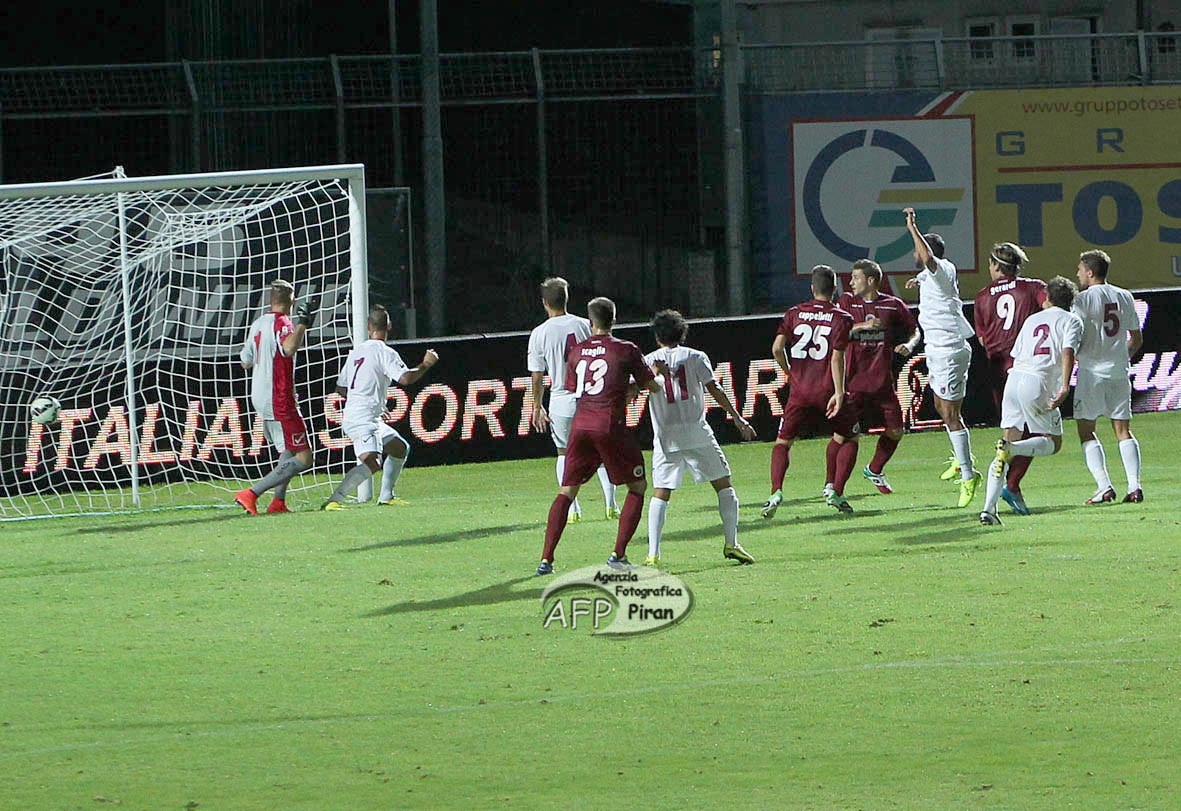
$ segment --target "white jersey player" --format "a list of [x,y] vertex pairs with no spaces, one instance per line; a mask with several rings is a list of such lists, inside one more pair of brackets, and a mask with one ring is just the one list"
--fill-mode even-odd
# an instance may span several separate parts
[[[556,472],[558,484],[562,484],[565,467],[566,448],[577,401],[573,393],[565,388],[566,358],[569,348],[591,336],[590,320],[567,313],[569,283],[560,276],[544,280],[540,287],[542,303],[548,318],[531,331],[527,351],[527,367],[531,375],[532,414],[531,424],[535,430],[550,432],[557,451]],[[619,514],[615,491],[604,468],[600,466],[597,472],[605,500],[607,519],[618,518]],[[579,521],[583,515],[577,497],[570,506],[568,521]],[[551,380],[548,412],[543,402],[544,379],[547,374]]]
[[689,328],[682,315],[674,310],[662,310],[655,315],[651,326],[660,348],[645,357],[647,365],[659,368],[662,360],[668,371],[656,377],[662,391],[650,395],[647,400],[654,433],[652,471],[654,493],[649,506],[649,554],[645,564],[659,566],[661,540],[671,493],[679,487],[685,472],[689,472],[695,483],[709,481],[717,493],[725,540],[723,556],[746,564],[753,563],[753,558],[737,541],[739,501],[730,480],[731,471],[727,459],[706,419],[706,391],[731,416],[744,439],[753,439],[756,433],[747,420],[737,411],[724,391],[715,380],[709,359],[704,352],[681,345]]
[[1143,343],[1142,332],[1131,293],[1106,282],[1111,258],[1102,250],[1089,250],[1081,253],[1077,272],[1080,292],[1074,303],[1074,311],[1083,320],[1084,332],[1078,355],[1078,372],[1074,401],[1074,414],[1086,464],[1096,483],[1096,491],[1085,503],[1094,504],[1115,501],[1116,495],[1107,471],[1105,454],[1095,432],[1097,419],[1105,416],[1110,418],[1127,478],[1127,490],[1123,503],[1142,503],[1140,445],[1130,430],[1131,412],[1130,358],[1139,351]]
[[[380,469],[382,474],[378,505],[405,504],[395,494],[395,487],[408,455],[409,443],[384,420],[390,383],[394,381],[405,387],[419,380],[439,359],[434,349],[427,350],[420,365],[412,369],[408,368],[397,351],[385,344],[390,326],[390,318],[386,309],[379,305],[371,308],[367,323],[368,339],[350,351],[337,379],[337,393],[346,398],[341,427],[352,443],[359,464],[349,471],[322,509],[342,510],[344,499]],[[384,461],[378,460],[384,452]]]
[[915,262],[919,273],[904,284],[908,288],[919,287],[919,323],[925,344],[930,387],[934,395],[934,403],[947,431],[952,448],[951,464],[942,478],[953,478],[958,469],[960,481],[959,507],[967,507],[971,502],[982,477],[974,468],[970,445],[970,435],[961,415],[972,351],[967,340],[974,332],[963,313],[959,292],[957,271],[954,264],[944,258],[945,248],[943,240],[938,234],[923,235],[918,229],[913,208],[905,208],[906,224],[913,241]]
[[[1001,496],[1007,465],[1014,456],[1036,457],[1052,455],[1060,450],[1062,442],[1062,419],[1059,407],[1069,393],[1069,385],[1078,349],[1082,341],[1083,322],[1069,309],[1078,291],[1072,281],[1057,275],[1047,285],[1047,298],[1042,311],[1028,317],[1022,325],[1011,352],[1013,364],[1006,381],[1003,395],[1001,423],[1005,435],[997,443],[997,455],[990,467],[985,504],[979,520],[985,525],[1000,525],[995,508]],[[1021,509],[1009,502],[1019,514],[1028,514],[1028,508]]]

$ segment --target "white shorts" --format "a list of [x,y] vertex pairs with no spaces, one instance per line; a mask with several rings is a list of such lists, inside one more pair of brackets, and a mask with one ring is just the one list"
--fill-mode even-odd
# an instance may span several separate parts
[[342,426],[344,432],[353,443],[354,452],[358,459],[365,453],[381,453],[383,448],[395,439],[404,442],[399,433],[385,422],[376,421],[371,423],[349,424]]
[[558,416],[550,415],[551,429],[551,435],[556,448],[563,451],[567,447],[573,416]]
[[1045,388],[1044,380],[1041,376],[1018,371],[1011,371],[1005,384],[1001,412],[1001,428],[1025,429],[1032,434],[1059,436],[1063,434],[1061,413],[1059,409],[1049,409],[1048,405],[1054,395]]
[[264,420],[262,425],[264,435],[276,451],[281,454],[286,452],[286,447],[285,436],[282,422],[278,420]]
[[1131,398],[1131,383],[1129,378],[1121,375],[1109,378],[1096,375],[1080,367],[1078,371],[1073,403],[1075,419],[1094,421],[1101,417],[1122,420],[1132,419]]
[[654,443],[652,462],[652,484],[654,488],[674,490],[679,487],[685,471],[689,471],[695,483],[712,482],[731,475],[730,465],[715,438],[711,446],[675,451],[664,451],[658,443]]
[[971,359],[971,349],[966,340],[961,347],[953,348],[931,347],[927,349],[926,358],[929,376],[928,386],[941,399],[949,401],[962,401],[966,395],[966,387]]

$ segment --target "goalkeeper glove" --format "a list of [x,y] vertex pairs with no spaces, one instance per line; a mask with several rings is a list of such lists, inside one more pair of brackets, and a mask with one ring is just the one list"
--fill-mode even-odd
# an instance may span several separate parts
[[320,297],[316,296],[308,300],[307,303],[298,304],[295,310],[295,324],[309,329],[313,326],[317,312],[320,305]]

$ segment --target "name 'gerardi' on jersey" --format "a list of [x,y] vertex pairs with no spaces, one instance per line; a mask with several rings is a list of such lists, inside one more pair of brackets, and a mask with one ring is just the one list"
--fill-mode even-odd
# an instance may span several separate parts
[[788,338],[786,348],[791,370],[789,397],[814,399],[826,392],[831,395],[833,387],[830,365],[833,351],[843,351],[848,347],[853,320],[852,316],[829,301],[814,299],[789,308],[776,332]]
[[240,355],[241,362],[252,370],[251,396],[252,404],[258,416],[267,421],[298,416],[294,385],[294,358],[285,356],[281,348],[283,340],[294,332],[294,325],[289,316],[278,312],[269,312],[255,320],[249,330]]
[[850,293],[844,293],[838,301],[838,307],[850,313],[856,325],[875,317],[881,322],[881,328],[874,330],[864,329],[851,333],[846,359],[846,390],[853,392],[874,393],[893,389],[895,384],[893,375],[894,347],[907,341],[915,332],[918,323],[906,302],[892,295],[880,294],[872,302]]
[[975,298],[973,313],[975,332],[988,356],[1005,356],[1011,352],[1022,325],[1027,318],[1040,311],[1047,297],[1046,283],[1040,280],[1022,277],[1010,279],[1001,279],[980,291]]
[[593,335],[573,346],[568,354],[564,387],[577,399],[577,407],[572,424],[572,430],[582,430],[589,433],[608,433],[614,428],[626,425],[626,414],[628,387],[633,380],[642,387],[654,378],[637,345],[608,335]]
[[566,363],[569,351],[573,346],[591,335],[590,321],[568,313],[550,318],[533,329],[529,338],[527,352],[527,368],[530,373],[538,372],[549,375],[551,379],[549,410],[550,416],[571,417],[575,412],[576,400],[565,387]]
[[1136,313],[1133,296],[1128,290],[1106,283],[1093,285],[1081,291],[1075,298],[1073,310],[1083,321],[1084,329],[1083,338],[1078,354],[1079,367],[1101,377],[1127,376],[1131,371],[1127,347],[1127,331],[1140,329],[1139,317]]
[[669,375],[657,375],[656,380],[662,387],[662,391],[650,395],[647,401],[654,432],[654,441],[668,452],[712,446],[713,434],[705,415],[705,386],[713,380],[713,368],[707,355],[701,350],[683,346],[661,348],[645,356],[645,363],[649,366],[662,359],[669,367]]
[[337,385],[347,390],[342,422],[346,425],[363,424],[379,420],[386,410],[387,402],[387,391],[391,382],[398,380],[409,370],[398,352],[379,339],[368,339],[351,350],[338,376]]

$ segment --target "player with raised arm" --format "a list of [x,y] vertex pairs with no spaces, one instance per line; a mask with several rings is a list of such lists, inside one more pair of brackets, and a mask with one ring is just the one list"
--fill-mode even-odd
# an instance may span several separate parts
[[[527,351],[527,366],[531,376],[532,413],[531,424],[535,431],[549,431],[557,451],[556,472],[558,485],[561,486],[566,462],[566,451],[576,400],[564,386],[567,355],[571,347],[590,336],[591,329],[589,320],[568,313],[568,282],[560,276],[545,279],[540,287],[542,304],[547,314],[547,319],[531,331]],[[605,500],[607,519],[616,519],[619,515],[615,489],[603,466],[597,472]],[[583,514],[576,498],[571,505],[569,521],[578,522]],[[544,405],[544,377],[548,374],[551,381],[548,413]]]
[[649,366],[662,364],[668,370],[655,378],[661,389],[647,400],[654,434],[652,467],[654,492],[649,504],[648,523],[649,552],[645,564],[658,567],[663,532],[669,501],[687,470],[695,483],[709,481],[717,495],[724,536],[723,556],[743,564],[753,563],[754,559],[737,541],[739,500],[731,483],[729,463],[706,419],[704,392],[708,392],[733,420],[743,439],[755,438],[755,430],[738,411],[714,378],[712,365],[704,352],[682,345],[688,333],[688,323],[677,310],[662,310],[653,317],[652,328],[660,348],[643,358]]
[[1089,250],[1081,253],[1077,271],[1080,291],[1074,302],[1074,311],[1082,320],[1084,327],[1083,338],[1078,354],[1078,372],[1074,400],[1074,414],[1085,461],[1096,483],[1096,492],[1084,503],[1093,504],[1115,501],[1116,494],[1107,471],[1105,452],[1095,432],[1097,420],[1103,416],[1109,417],[1116,437],[1127,480],[1127,490],[1123,503],[1138,503],[1143,501],[1140,445],[1130,429],[1131,413],[1130,359],[1142,348],[1143,338],[1131,293],[1107,282],[1111,259],[1103,250]]
[[[910,357],[920,338],[916,321],[907,304],[897,297],[879,292],[883,273],[879,264],[866,258],[852,263],[851,290],[840,297],[836,305],[854,317],[846,358],[846,387],[849,406],[857,417],[860,428],[881,426],[885,429],[877,441],[874,457],[861,474],[883,494],[891,494],[893,490],[884,473],[884,467],[897,449],[904,432],[903,414],[897,395],[893,365],[895,355]],[[856,434],[849,440],[858,441]]]
[[996,456],[989,469],[985,503],[979,518],[982,525],[1000,525],[997,508],[1007,467],[1016,459],[1053,455],[1060,450],[1062,442],[1062,419],[1059,407],[1069,394],[1070,379],[1083,330],[1081,319],[1070,311],[1078,289],[1070,280],[1057,275],[1047,285],[1047,300],[1042,310],[1026,319],[1016,337],[1012,351],[1013,363],[1004,387],[1001,422],[1004,434],[997,442]]
[[408,368],[397,351],[386,344],[391,322],[385,306],[371,306],[367,322],[368,339],[351,350],[338,376],[336,392],[346,398],[341,428],[352,442],[358,464],[349,471],[322,508],[326,510],[341,510],[346,497],[381,469],[382,476],[378,500],[378,506],[406,503],[395,495],[395,488],[409,452],[409,443],[392,427],[384,421],[390,383],[395,380],[400,386],[408,386],[418,381],[439,359],[434,349],[428,349],[419,365],[412,369]]
[[[828,265],[817,265],[812,269],[811,286],[814,299],[789,308],[779,326],[772,347],[772,355],[788,378],[789,394],[771,456],[771,494],[761,509],[762,518],[771,519],[781,502],[783,482],[790,463],[790,448],[803,429],[823,427],[845,440],[857,433],[856,417],[845,404],[845,357],[854,318],[831,302],[836,288],[836,274]],[[826,482],[834,486],[825,488],[825,502],[845,514],[854,511],[843,495],[843,489],[856,461],[856,444],[846,442],[847,448],[830,461]]]
[[615,318],[615,305],[610,299],[599,297],[587,303],[593,335],[570,348],[566,366],[565,387],[578,400],[571,427],[563,481],[548,513],[542,558],[536,570],[538,575],[552,575],[555,550],[568,521],[569,509],[581,485],[590,479],[600,465],[605,466],[613,484],[625,484],[628,490],[620,515],[615,547],[607,562],[608,567],[623,569],[630,568],[626,549],[640,521],[647,483],[642,452],[625,420],[631,385],[656,393],[660,390],[637,345],[617,338],[611,334]]
[[970,443],[970,433],[961,416],[972,352],[967,339],[973,335],[973,328],[964,315],[959,291],[956,266],[945,258],[945,245],[941,236],[933,233],[924,235],[918,228],[914,208],[904,208],[907,228],[912,238],[917,275],[907,280],[904,287],[919,289],[919,323],[925,344],[930,387],[933,391],[935,407],[945,426],[960,475],[959,507],[971,504],[982,476],[974,469]]
[[314,298],[296,308],[294,321],[290,316],[294,302],[294,285],[280,278],[271,283],[269,297],[270,311],[254,321],[249,330],[240,355],[242,366],[251,371],[251,400],[257,415],[263,422],[264,433],[280,456],[276,468],[252,486],[235,494],[234,500],[250,515],[258,515],[257,498],[271,488],[276,489],[267,513],[290,513],[285,500],[287,486],[291,479],[311,467],[313,459],[309,436],[296,402],[294,380],[294,358],[314,322],[320,299]]
[[[1046,285],[1043,281],[1018,275],[1028,258],[1021,247],[1011,242],[1002,242],[993,246],[989,257],[989,271],[992,282],[977,294],[974,304],[974,330],[986,356],[989,379],[988,383],[999,419],[1006,379],[1013,363],[1012,350],[1023,323],[1029,317],[1041,311],[1047,299]],[[1001,496],[1017,514],[1029,514],[1021,492],[1020,484],[1032,460],[1030,456],[1017,456],[1010,463],[1005,486],[1001,489]],[[944,475],[949,479],[955,476],[958,465],[953,456]]]

